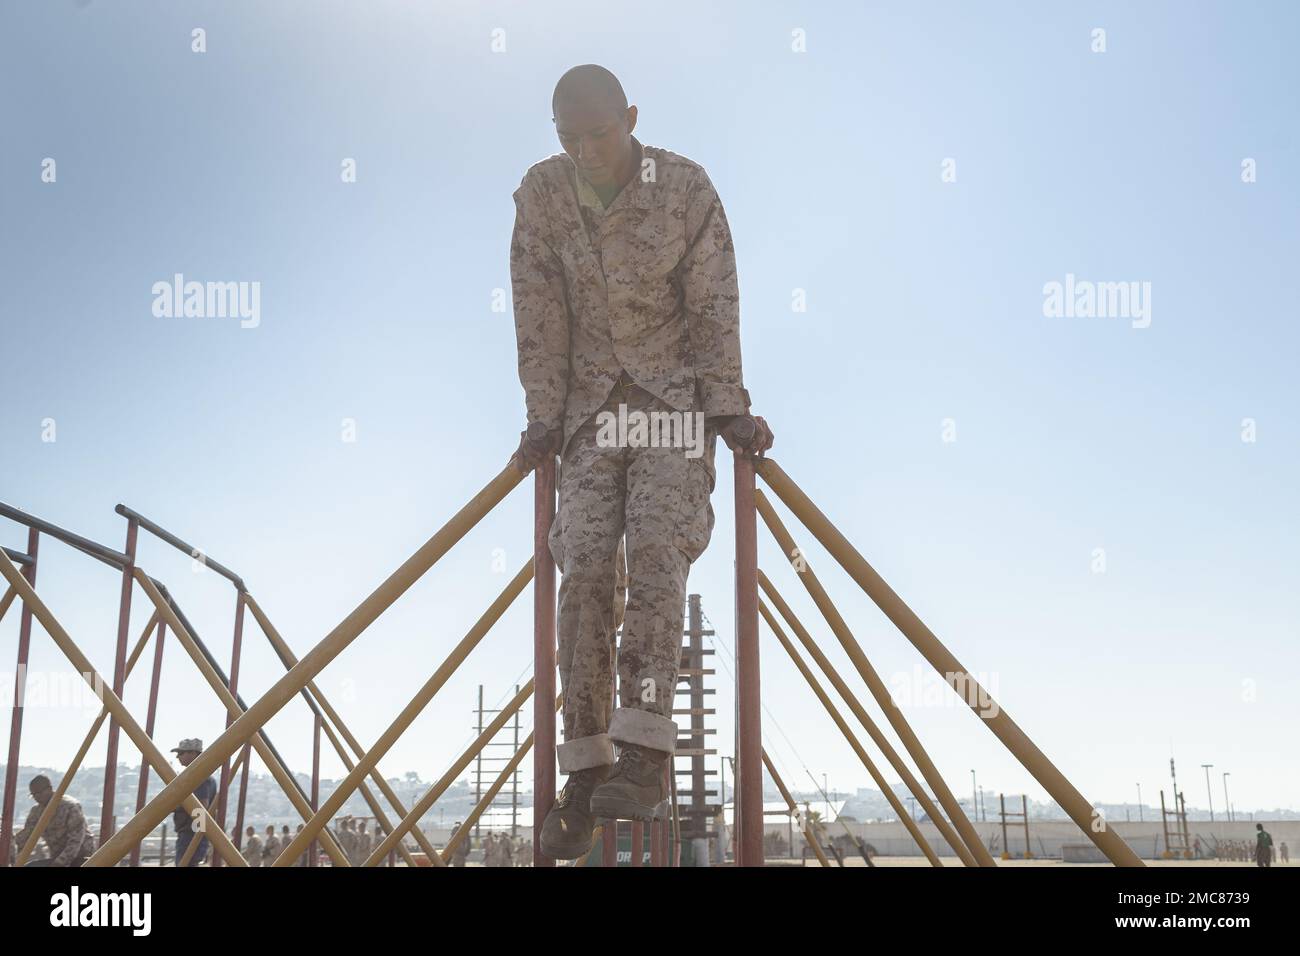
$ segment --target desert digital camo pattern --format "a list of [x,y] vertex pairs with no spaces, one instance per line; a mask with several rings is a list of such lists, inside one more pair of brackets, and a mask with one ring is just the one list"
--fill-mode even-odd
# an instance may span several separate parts
[[[706,549],[715,520],[709,498],[714,482],[715,432],[706,428],[704,455],[693,459],[674,447],[601,447],[596,438],[598,429],[594,415],[572,438],[562,460],[558,479],[560,504],[550,537],[550,548],[562,574],[558,602],[558,664],[564,698],[563,723],[565,742],[608,732],[612,703],[617,574],[616,554],[624,534],[629,582],[618,663],[620,705],[670,718],[680,656],[686,588],[690,564]],[[631,411],[667,410],[666,404],[642,388],[619,386],[601,410],[615,410],[621,402]]]
[[[738,290],[733,242],[723,207],[703,167],[670,151],[632,140],[639,170],[607,206],[579,176],[570,157],[560,153],[530,167],[515,195],[516,217],[510,256],[520,380],[524,387],[528,420],[562,432],[558,511],[549,542],[562,575],[558,603],[558,665],[564,697],[563,724],[565,744],[608,733],[613,707],[615,632],[623,615],[618,661],[619,706],[659,717],[646,724],[664,749],[672,750],[677,732],[670,720],[680,656],[687,577],[690,565],[706,548],[715,521],[709,499],[714,483],[715,428],[705,429],[703,456],[690,457],[682,447],[604,447],[598,440],[597,412],[699,412],[707,419],[746,413],[751,403],[742,381]],[[625,536],[626,583],[620,588],[618,551]]]
[[[71,866],[80,860],[93,854],[96,848],[95,839],[89,830],[81,805],[75,798],[64,795],[41,836],[48,849],[48,866]],[[44,809],[44,805],[36,804],[30,810],[23,828],[14,835],[14,850],[10,858],[16,858],[18,851],[26,844]]]
[[520,378],[525,391],[528,423],[541,422],[551,429],[563,427],[565,442],[602,406],[622,371],[676,411],[702,410],[709,417],[747,413],[750,399],[742,384],[737,277],[732,237],[720,199],[702,166],[670,151],[643,145],[632,139],[641,157],[640,170],[607,208],[579,202],[576,168],[567,154],[557,154],[530,167],[514,195],[516,215],[510,258]]

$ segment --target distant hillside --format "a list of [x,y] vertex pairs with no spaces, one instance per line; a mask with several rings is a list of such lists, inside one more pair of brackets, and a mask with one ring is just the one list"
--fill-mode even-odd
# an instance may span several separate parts
[[[267,774],[250,774],[249,790],[245,806],[245,825],[288,824],[295,825],[302,820],[273,778]],[[450,825],[467,815],[475,803],[472,784],[460,780],[449,789],[421,821],[431,826]],[[101,813],[105,768],[82,768],[73,781],[68,793],[81,803],[92,826],[97,828]],[[138,787],[138,768],[120,765],[116,777],[114,804],[119,825],[134,814]],[[57,785],[63,772],[59,769],[19,765],[15,818],[20,826],[32,802],[27,790],[30,779],[39,774],[47,775]],[[388,782],[405,806],[411,807],[432,785],[411,771],[401,778],[389,778]],[[372,817],[373,813],[357,790],[339,811],[338,816]],[[227,822],[232,826],[239,793],[238,775],[232,783]],[[340,781],[322,778],[320,795],[322,800],[334,791]],[[162,785],[155,773],[149,773],[149,798],[161,791]],[[299,773],[294,775],[305,792],[310,795],[311,776]],[[520,796],[520,806],[531,806],[531,792]],[[391,807],[380,799],[386,813],[392,813]],[[0,765],[0,781],[3,781],[3,769]],[[219,772],[213,776],[219,781]]]

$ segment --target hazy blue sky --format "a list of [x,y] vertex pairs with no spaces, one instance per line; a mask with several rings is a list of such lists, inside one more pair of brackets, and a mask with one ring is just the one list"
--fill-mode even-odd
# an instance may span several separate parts
[[[1157,801],[1173,753],[1191,804],[1205,805],[1204,763],[1214,763],[1214,806],[1221,809],[1223,770],[1238,809],[1300,804],[1296,757],[1300,436],[1297,420],[1297,13],[1294,4],[654,3],[462,3],[7,3],[0,15],[0,255],[5,403],[0,415],[0,498],[120,549],[124,501],[236,569],[301,656],[505,463],[524,420],[510,313],[492,310],[494,290],[507,289],[513,191],[528,165],[558,150],[548,110],[553,82],[567,66],[594,60],[616,71],[641,113],[637,136],[703,163],[727,207],[739,257],[746,383],[778,435],[774,455],[1089,799]],[[531,490],[522,487],[319,679],[363,742],[372,742],[530,553]],[[380,767],[435,778],[469,738],[477,684],[496,702],[531,671],[531,599],[527,593]],[[811,786],[804,766],[842,791],[871,782],[765,630],[763,667],[768,745],[795,787]],[[954,791],[969,794],[972,767],[986,789],[1046,794],[952,696],[906,711]],[[110,672],[119,581],[109,570],[47,540],[38,585],[97,666]],[[221,579],[146,535],[139,560],[169,585],[220,658],[227,660],[235,594]],[[919,655],[802,531],[795,534],[890,685],[910,689]],[[260,282],[260,321],[154,317],[152,286],[178,273],[199,281]],[[733,645],[731,467],[721,453],[715,540],[691,577],[726,648]],[[1150,282],[1150,326],[1122,318],[1044,317],[1045,283]],[[170,641],[157,738],[217,737],[224,715]],[[92,718],[86,710],[29,708],[21,761],[62,766]],[[760,559],[846,674],[850,667],[765,534]],[[296,701],[269,728],[296,770],[310,769],[310,721]],[[251,701],[280,674],[250,620],[241,689]],[[718,663],[719,741],[730,751],[732,692]],[[10,687],[18,613],[0,624],[0,666]],[[32,668],[67,670],[46,636],[36,634]],[[128,702],[143,715],[147,669],[129,684]],[[1,521],[0,543],[22,548],[23,530]],[[191,52],[193,28],[206,29],[207,53]],[[137,592],[132,641],[148,616]],[[56,160],[57,182],[41,182],[44,159]]]

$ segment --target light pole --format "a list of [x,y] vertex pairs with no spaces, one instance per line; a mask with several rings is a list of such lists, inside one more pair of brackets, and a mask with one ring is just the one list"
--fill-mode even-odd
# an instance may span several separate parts
[[973,814],[972,818],[975,823],[979,821],[978,809],[979,811],[976,777],[976,773],[973,768],[971,771],[972,777],[972,810]]
[[1214,766],[1211,764],[1200,765],[1206,770],[1207,790],[1207,797],[1209,801],[1210,822],[1214,822],[1214,816],[1212,804],[1212,795],[1211,791],[1209,769]]
[[1223,772],[1223,784],[1225,796],[1224,800],[1225,806],[1225,811],[1228,815],[1229,823],[1234,818],[1231,810],[1231,805],[1228,796],[1228,783],[1227,779],[1231,772]]
[[1138,802],[1139,822],[1142,822],[1142,801],[1140,783],[1141,782],[1137,782]]

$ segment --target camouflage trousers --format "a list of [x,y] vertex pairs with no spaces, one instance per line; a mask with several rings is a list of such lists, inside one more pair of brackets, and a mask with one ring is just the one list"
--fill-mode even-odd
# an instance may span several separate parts
[[[611,417],[633,423],[658,415],[662,424],[672,409],[648,391],[617,384],[603,408],[574,434],[564,450],[559,473],[559,507],[548,543],[562,575],[558,603],[558,665],[564,698],[563,719],[564,742],[556,749],[562,773],[614,763],[613,743],[629,743],[671,752],[676,748],[677,726],[671,719],[682,644],[684,606],[689,567],[707,547],[715,520],[709,498],[714,484],[715,432],[692,413],[676,413],[678,421],[689,415],[692,422],[674,436],[637,435],[634,428],[611,427]],[[617,554],[625,541],[628,583],[621,646],[616,648]],[[613,709],[615,666],[618,674],[619,709]]]

